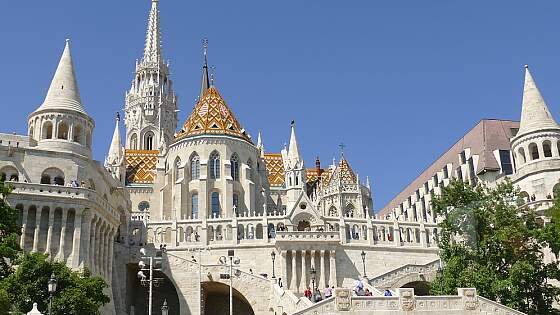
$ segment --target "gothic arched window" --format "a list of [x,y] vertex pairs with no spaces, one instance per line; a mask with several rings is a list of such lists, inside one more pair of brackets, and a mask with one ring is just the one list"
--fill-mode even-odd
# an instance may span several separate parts
[[354,206],[352,204],[348,204],[346,207],[346,216],[349,217],[354,217]]
[[234,181],[239,181],[239,160],[236,154],[233,154],[231,158],[230,157],[231,169],[231,176]]
[[57,138],[60,139],[68,140],[69,132],[68,122],[62,121],[58,126],[58,131]]
[[200,156],[199,158],[198,154],[194,153],[191,158],[190,162],[191,170],[191,178],[192,180],[197,179],[199,179],[200,175]]
[[334,217],[335,217],[339,214],[337,214],[337,209],[333,206],[331,206],[329,210],[329,216]]
[[130,144],[129,148],[133,150],[137,150],[138,148],[138,141],[137,136],[135,133],[131,135],[130,140]]
[[193,219],[197,219],[198,217],[198,195],[197,193],[193,193],[191,197],[191,218]]
[[147,132],[145,135],[144,140],[145,138],[145,150],[153,150],[154,144],[154,134],[151,132]]
[[210,178],[213,179],[219,179],[220,177],[220,157],[218,153],[217,152],[213,152],[210,156],[210,164],[209,162],[210,170]]
[[211,204],[212,218],[221,216],[220,215],[220,206],[219,193],[217,192],[212,192],[211,197]]

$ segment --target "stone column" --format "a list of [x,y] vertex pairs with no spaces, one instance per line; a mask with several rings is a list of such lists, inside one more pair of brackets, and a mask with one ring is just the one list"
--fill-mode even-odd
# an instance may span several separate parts
[[72,257],[72,264],[73,268],[78,268],[79,266],[80,261],[81,237],[81,228],[82,214],[83,210],[79,211],[77,210],[75,211],[74,222],[73,240]]
[[309,277],[306,266],[306,262],[305,255],[306,257],[306,252],[307,251],[303,250],[301,252],[301,274],[300,287],[302,288],[302,292],[307,288],[308,284],[308,277]]
[[558,145],[556,139],[552,139],[551,142],[552,157],[557,157],[559,156]]
[[287,285],[288,284],[287,279],[288,272],[287,267],[286,255],[287,251],[281,250],[279,250],[279,255],[277,255],[278,259],[278,267],[279,273],[278,272],[277,276],[279,279],[279,281],[282,280],[283,284]]
[[107,282],[110,283],[111,283],[112,275],[112,266],[114,254],[113,251],[114,249],[113,244],[114,246],[115,228],[113,228],[110,235],[109,246],[109,253],[107,277],[108,277]]
[[104,233],[104,240],[103,255],[102,274],[102,275],[106,277],[108,275],[109,263],[108,263],[110,258],[109,255],[109,248],[111,232],[111,227],[107,226]]
[[291,259],[292,263],[291,265],[292,271],[291,275],[290,288],[293,291],[298,291],[297,280],[297,272],[296,255],[297,251],[295,250],[291,250],[292,255]]
[[42,210],[41,208],[37,207],[35,221],[35,227],[34,236],[32,252],[37,252],[38,248],[39,239],[40,227],[41,220]]
[[62,210],[61,227],[59,243],[59,247],[57,257],[57,259],[63,262],[65,262],[65,249],[64,249],[66,237],[66,229],[67,221],[68,209],[64,208]]
[[24,207],[22,211],[22,225],[21,230],[22,232],[20,240],[20,245],[21,249],[25,252],[25,242],[27,225],[28,213],[28,206],[26,207]]
[[[315,250],[311,250],[310,253],[310,268],[315,268],[316,273],[316,277],[321,272],[321,268],[318,268],[320,267],[316,265],[315,258],[316,251]],[[319,287],[319,279],[316,278],[316,286]]]
[[49,255],[49,259],[51,260],[55,257],[53,257],[52,248],[52,241],[53,231],[54,219],[55,209],[54,209],[51,204],[51,207],[49,207],[49,218],[47,234],[45,253]]
[[329,254],[330,260],[330,278],[331,286],[334,285],[335,287],[339,287],[338,286],[336,278],[336,258],[335,254],[336,250],[331,250]]
[[102,276],[103,272],[104,255],[105,235],[106,225],[105,221],[102,221],[99,228],[98,241],[98,249],[96,253],[97,255],[97,262],[96,266],[97,274]]
[[91,224],[91,228],[90,255],[90,270],[93,274],[95,267],[96,249],[97,229],[97,225],[99,218],[95,216],[92,220]]
[[426,236],[426,229],[424,223],[424,221],[421,221],[420,228],[420,242],[422,247],[427,247]]
[[83,258],[80,267],[82,268],[87,266],[90,260],[90,246],[91,238],[90,240],[91,224],[91,214],[88,209],[85,209],[82,214],[82,220],[84,228],[81,232],[81,246],[83,250]]
[[320,274],[320,278],[319,282],[322,287],[326,286],[326,271],[324,258],[325,252],[324,250],[320,250],[319,252],[320,258],[319,263],[321,272]]

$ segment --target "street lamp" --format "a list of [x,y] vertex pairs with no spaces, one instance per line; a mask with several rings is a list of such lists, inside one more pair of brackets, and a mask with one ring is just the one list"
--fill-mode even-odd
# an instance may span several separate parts
[[233,265],[237,265],[236,266],[240,264],[240,260],[238,257],[234,257],[234,250],[228,250],[228,257],[224,256],[219,257],[219,261],[222,265],[226,265],[228,259],[229,257],[229,281],[230,279],[229,298],[229,311],[230,309],[229,315],[233,315],[233,281],[232,283],[233,275]]
[[271,254],[273,274],[272,272],[272,277],[273,279],[277,278],[275,276],[275,259],[276,255],[275,251],[272,251]]
[[316,290],[315,286],[316,274],[316,270],[313,265],[312,267],[311,265],[310,275],[311,273],[312,289],[312,301],[315,302],[316,302]]
[[365,260],[366,254],[364,250],[362,250],[361,255],[362,260],[363,264],[363,277],[366,278],[366,273]]
[[[152,315],[153,291],[153,287],[159,287],[163,281],[163,278],[154,278],[153,275],[154,270],[157,271],[162,271],[162,264],[163,254],[166,250],[166,246],[160,246],[160,249],[156,251],[155,257],[147,255],[147,252],[145,248],[140,248],[141,260],[137,263],[140,270],[137,275],[141,282],[142,286],[148,286],[149,288],[148,315]],[[147,276],[143,271],[149,271],[149,276]],[[150,261],[148,266],[144,260]]]
[[50,278],[48,281],[49,302],[49,315],[51,314],[52,310],[52,302],[53,296],[56,291],[57,285],[57,280],[54,274],[55,273],[52,273]]

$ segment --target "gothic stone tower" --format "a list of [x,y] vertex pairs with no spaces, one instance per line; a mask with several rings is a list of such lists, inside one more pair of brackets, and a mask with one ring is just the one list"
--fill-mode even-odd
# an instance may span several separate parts
[[134,150],[158,150],[162,145],[166,146],[173,139],[177,124],[177,98],[173,90],[172,81],[170,80],[169,65],[163,61],[158,0],[152,0],[152,5],[149,17],[144,55],[140,63],[136,62],[135,76],[130,89],[126,94],[125,107],[126,148]]

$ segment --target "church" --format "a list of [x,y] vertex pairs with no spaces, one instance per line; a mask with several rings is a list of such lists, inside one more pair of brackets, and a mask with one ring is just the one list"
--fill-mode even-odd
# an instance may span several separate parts
[[[14,188],[8,200],[19,212],[20,244],[24,251],[43,252],[75,269],[87,268],[107,281],[111,303],[104,307],[102,314],[146,314],[149,303],[145,279],[136,277],[146,256],[161,255],[161,264],[154,273],[152,311],[159,315],[164,306],[169,314],[223,314],[228,312],[231,286],[234,314],[340,314],[370,314],[376,312],[447,311],[458,314],[496,310],[501,314],[519,313],[479,296],[473,288],[460,289],[456,297],[429,297],[427,284],[439,269],[437,217],[429,208],[429,197],[454,177],[492,182],[509,175],[527,193],[527,201],[537,206],[549,202],[558,178],[560,131],[527,69],[521,122],[481,122],[504,132],[485,137],[488,127],[476,134],[439,160],[376,216],[373,207],[372,187],[368,178],[359,177],[344,154],[327,166],[318,159],[308,164],[303,159],[297,137],[297,124],[293,120],[286,130],[287,146],[267,152],[260,132],[254,140],[234,114],[235,109],[220,92],[208,70],[207,41],[202,52],[200,95],[187,120],[179,123],[177,114],[180,109],[169,64],[163,57],[158,0],[151,0],[144,53],[134,66],[134,74],[124,100],[124,114],[116,116],[114,133],[105,161],[93,161],[91,149],[96,123],[81,100],[69,39],[66,43],[45,99],[27,118],[28,135],[0,134],[0,176]],[[334,296],[315,303],[302,296],[308,287],[334,288]],[[373,296],[352,297],[350,292],[358,280]],[[394,294],[390,297],[383,296],[385,289]],[[480,145],[483,140],[493,145]]]

